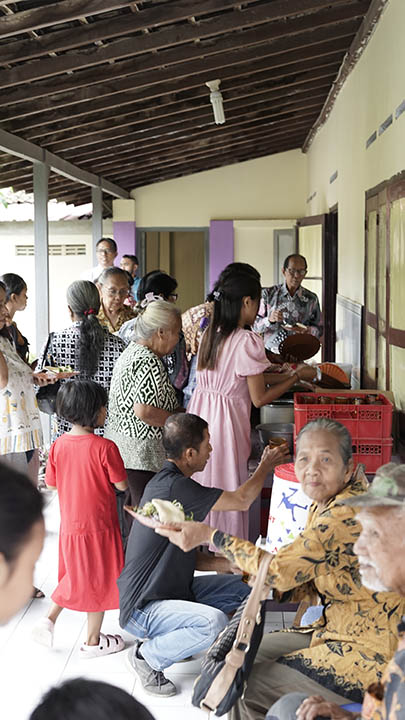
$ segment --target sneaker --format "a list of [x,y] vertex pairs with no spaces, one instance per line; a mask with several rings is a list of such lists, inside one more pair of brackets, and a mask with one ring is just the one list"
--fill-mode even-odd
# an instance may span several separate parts
[[162,671],[156,671],[147,663],[145,659],[138,657],[137,653],[142,644],[139,640],[131,647],[127,655],[127,664],[132,671],[136,672],[140,680],[144,690],[147,694],[163,697],[169,697],[174,696],[177,692],[176,686],[166,677]]

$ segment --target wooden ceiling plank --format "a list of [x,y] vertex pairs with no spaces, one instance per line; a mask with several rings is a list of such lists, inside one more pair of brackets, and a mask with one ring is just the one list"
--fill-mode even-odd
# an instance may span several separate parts
[[58,3],[44,5],[28,10],[23,10],[13,14],[0,18],[0,37],[5,38],[78,19],[84,15],[95,15],[113,10],[127,7],[131,4],[130,0],[118,0],[114,2],[114,0],[86,0],[85,4],[82,0],[60,0]]
[[[80,90],[75,93],[67,93],[37,99],[35,103],[31,102],[2,106],[0,116],[0,121],[13,122],[21,117],[23,123],[26,118],[42,113],[43,117],[55,117],[56,112],[62,122],[66,117],[66,108],[69,107],[69,116],[74,117],[92,112],[98,112],[107,109],[113,111],[127,104],[142,103],[141,110],[145,102],[162,103],[180,93],[194,94],[195,92],[208,96],[202,77],[197,79],[191,87],[188,79],[182,79],[169,84],[161,83],[149,88],[134,88],[132,78],[117,81],[114,86],[109,85],[97,94],[94,87],[88,88],[89,96],[83,97],[85,91]],[[345,48],[339,41],[339,46],[322,45],[326,53],[315,58],[307,58],[308,50],[296,54],[297,60],[280,67],[275,62],[273,58],[265,58],[245,64],[244,69],[238,68],[236,72],[232,67],[222,68],[221,73],[224,90],[228,85],[232,88],[250,81],[256,82],[261,78],[270,82],[276,82],[293,75],[301,74],[334,64],[340,64]]]
[[[11,87],[28,82],[36,81],[74,71],[95,67],[113,60],[121,61],[125,58],[132,58],[121,63],[121,72],[125,72],[126,62],[131,72],[134,57],[152,51],[167,48],[153,57],[148,56],[140,58],[141,65],[146,69],[160,65],[165,66],[200,57],[202,53],[206,56],[216,53],[269,41],[307,32],[313,32],[317,28],[350,22],[355,22],[355,33],[368,6],[368,0],[360,0],[360,2],[321,13],[316,13],[293,20],[268,23],[272,4],[266,5],[228,14],[196,26],[188,24],[139,37],[126,38],[86,49],[19,65],[3,72],[0,79],[0,88]],[[183,47],[175,47],[197,39],[223,34],[230,33],[219,38],[212,46],[187,45]],[[230,31],[255,25],[254,29],[243,33]],[[131,15],[130,19],[138,16]]]
[[[200,157],[203,152],[207,156],[224,147],[224,143],[231,148],[245,142],[256,142],[260,140],[266,141],[266,136],[263,135],[263,127],[257,126],[248,133],[244,131],[243,135],[238,136],[235,132],[226,138],[220,138],[210,141],[209,145],[200,150],[193,143],[189,143],[182,148],[183,160],[185,152],[187,157],[198,154]],[[271,138],[276,139],[283,138],[287,135],[302,133],[306,133],[308,128],[317,115],[317,111],[300,120],[296,120],[287,126],[271,127]],[[10,173],[6,175],[0,173],[0,184],[1,186],[6,178],[8,185],[17,185],[27,187],[32,181],[32,171],[29,167],[21,173],[14,176]],[[148,167],[157,164],[165,165],[171,162],[177,162],[175,153],[172,158],[167,152],[167,157],[162,154],[162,160],[160,152],[153,164],[148,158]],[[68,182],[65,177],[52,174],[49,183],[50,189],[61,184]],[[115,169],[108,173],[108,177],[111,178],[118,174],[125,172],[125,168],[120,164],[118,168],[116,163]],[[128,173],[132,166],[139,167],[138,156],[134,154],[133,158],[128,163]]]
[[[164,103],[143,103],[141,108],[137,102],[122,106],[122,114],[115,109],[109,109],[95,113],[90,108],[87,114],[77,115],[70,115],[62,120],[58,112],[58,119],[52,122],[48,113],[30,116],[14,122],[12,126],[15,133],[33,129],[34,133],[26,136],[38,138],[54,132],[71,130],[83,127],[88,128],[94,123],[101,126],[113,123],[121,122],[124,114],[131,118],[131,123],[138,123],[159,118],[168,118],[181,112],[189,113],[199,108],[206,107],[208,95],[204,87],[193,92],[193,98],[184,99],[167,96],[168,102]],[[336,74],[339,66],[335,63],[314,70],[310,80],[303,80],[301,76],[287,79],[276,84],[272,81],[263,79],[254,82],[252,77],[248,78],[232,79],[226,83],[223,93],[225,111],[229,102],[237,98],[243,98],[247,96],[256,96],[267,92],[272,97],[276,98],[298,94],[303,92],[307,89],[316,89],[319,84],[329,83]]]
[[[159,83],[165,80],[191,76],[195,73],[204,72],[206,77],[212,75],[213,70],[218,77],[218,68],[242,64],[260,58],[274,56],[275,60],[282,64],[285,56],[294,51],[312,50],[314,58],[319,54],[319,49],[324,43],[344,40],[345,48],[355,34],[359,25],[356,19],[333,26],[333,31],[328,27],[256,45],[218,53],[201,58],[204,53],[197,47],[185,45],[182,49],[182,60],[162,69],[164,52],[128,61],[116,62],[103,68],[102,73],[98,67],[69,75],[56,76],[48,80],[27,83],[26,87],[19,87],[24,66],[0,74],[0,105],[7,95],[7,104],[52,94],[84,88],[87,93],[91,85],[97,85],[98,95],[104,82],[112,81],[115,85],[118,78],[132,76],[132,83],[139,87]],[[14,74],[11,79],[9,72]]]
[[[323,81],[312,83],[310,89],[305,92],[282,95],[266,91],[259,93],[251,93],[247,90],[246,95],[242,95],[236,99],[224,103],[224,108],[227,120],[231,120],[235,112],[242,111],[245,107],[250,108],[272,101],[274,108],[287,105],[305,99],[311,100],[315,97],[326,97],[331,83],[331,75]],[[212,124],[213,118],[212,108],[207,97],[205,103],[193,110],[154,117],[134,123],[132,115],[125,115],[117,117],[114,123],[114,131],[122,127],[126,131],[142,132],[148,130],[161,128],[164,132],[175,130],[179,124],[194,119],[197,124],[204,122]],[[39,134],[34,133],[25,135],[26,140],[37,141],[38,137],[46,137],[45,142],[51,144],[56,147],[58,143],[63,142],[71,136],[71,130],[54,133]],[[100,127],[93,127],[89,124],[75,129],[75,137],[77,138],[109,131],[112,122],[108,121],[102,123]]]
[[[187,19],[191,11],[202,16],[218,10],[224,10],[233,8],[235,4],[234,0],[204,0],[204,2],[173,2],[169,3],[128,15],[122,15],[72,29],[62,30],[45,34],[34,40],[18,41],[0,46],[0,65],[10,63],[17,60],[21,61],[40,57],[51,52],[61,52],[107,39],[138,32],[149,27],[157,27]],[[85,15],[96,15],[88,11],[88,5],[81,4],[81,18],[85,10]],[[107,3],[103,0],[105,6],[98,3],[99,12],[105,12],[104,6],[108,9]],[[118,7],[122,6],[127,7],[132,3],[128,2],[117,3]],[[246,0],[248,3],[256,0]]]
[[[196,123],[192,121],[181,123],[178,131],[171,131],[169,139],[166,134],[158,136],[154,129],[144,131],[142,134],[134,133],[135,142],[139,139],[139,146],[146,147],[146,142],[159,144],[165,141],[174,142],[189,129],[195,130],[198,132],[218,133],[225,132],[236,124],[247,124],[257,115],[272,113],[272,105],[270,105],[269,110],[257,111],[253,108],[250,113],[244,113],[243,118],[236,120],[230,120],[226,122],[224,126],[218,126],[214,124],[212,114],[211,117],[211,122],[206,130],[202,131],[201,128],[196,127]],[[68,142],[70,148],[88,147],[92,142],[96,143],[103,142],[107,145],[109,141],[116,141],[121,136],[123,139],[123,144],[128,144],[129,133],[127,127],[122,130],[112,128],[101,136],[99,135],[87,136],[83,138],[71,139]],[[60,144],[55,148],[60,155],[66,147],[66,141],[64,145]],[[54,146],[50,143],[47,149],[54,150]],[[323,99],[318,99],[316,104],[322,103]],[[302,105],[308,107],[308,101]]]

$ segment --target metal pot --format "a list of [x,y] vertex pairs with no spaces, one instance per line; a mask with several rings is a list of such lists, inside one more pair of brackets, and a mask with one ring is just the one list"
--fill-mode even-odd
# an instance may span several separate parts
[[291,455],[293,455],[293,445],[294,423],[282,423],[274,424],[264,423],[256,426],[263,449],[269,442],[270,438],[284,438],[287,442]]
[[260,410],[260,418],[261,424],[266,423],[275,424],[284,423],[294,423],[294,401],[283,399],[264,406]]

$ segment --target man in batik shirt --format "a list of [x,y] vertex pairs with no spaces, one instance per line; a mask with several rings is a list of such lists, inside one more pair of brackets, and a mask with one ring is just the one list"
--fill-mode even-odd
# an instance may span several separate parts
[[279,353],[279,346],[286,337],[291,334],[308,332],[320,339],[323,331],[319,301],[317,295],[302,286],[302,282],[307,272],[307,263],[304,256],[294,254],[287,257],[284,262],[282,272],[285,279],[283,283],[270,287],[262,287],[262,296],[258,314],[253,329],[263,336],[266,349],[275,353]]

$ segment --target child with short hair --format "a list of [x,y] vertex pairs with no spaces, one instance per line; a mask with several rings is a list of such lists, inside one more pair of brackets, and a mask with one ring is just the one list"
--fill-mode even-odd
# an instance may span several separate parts
[[72,423],[72,429],[54,442],[50,450],[45,479],[47,485],[58,490],[61,516],[59,555],[58,585],[52,596],[53,603],[48,614],[33,630],[34,639],[52,648],[55,623],[63,608],[87,612],[87,641],[80,647],[80,655],[84,658],[103,656],[123,650],[125,645],[120,635],[104,635],[100,632],[105,610],[119,608],[119,597],[116,581],[123,567],[124,559],[114,489],[123,490],[127,488],[126,472],[118,449],[114,442],[94,434],[94,428],[105,425],[107,394],[103,387],[90,380],[75,380],[62,385],[58,393],[56,406],[58,415]]

